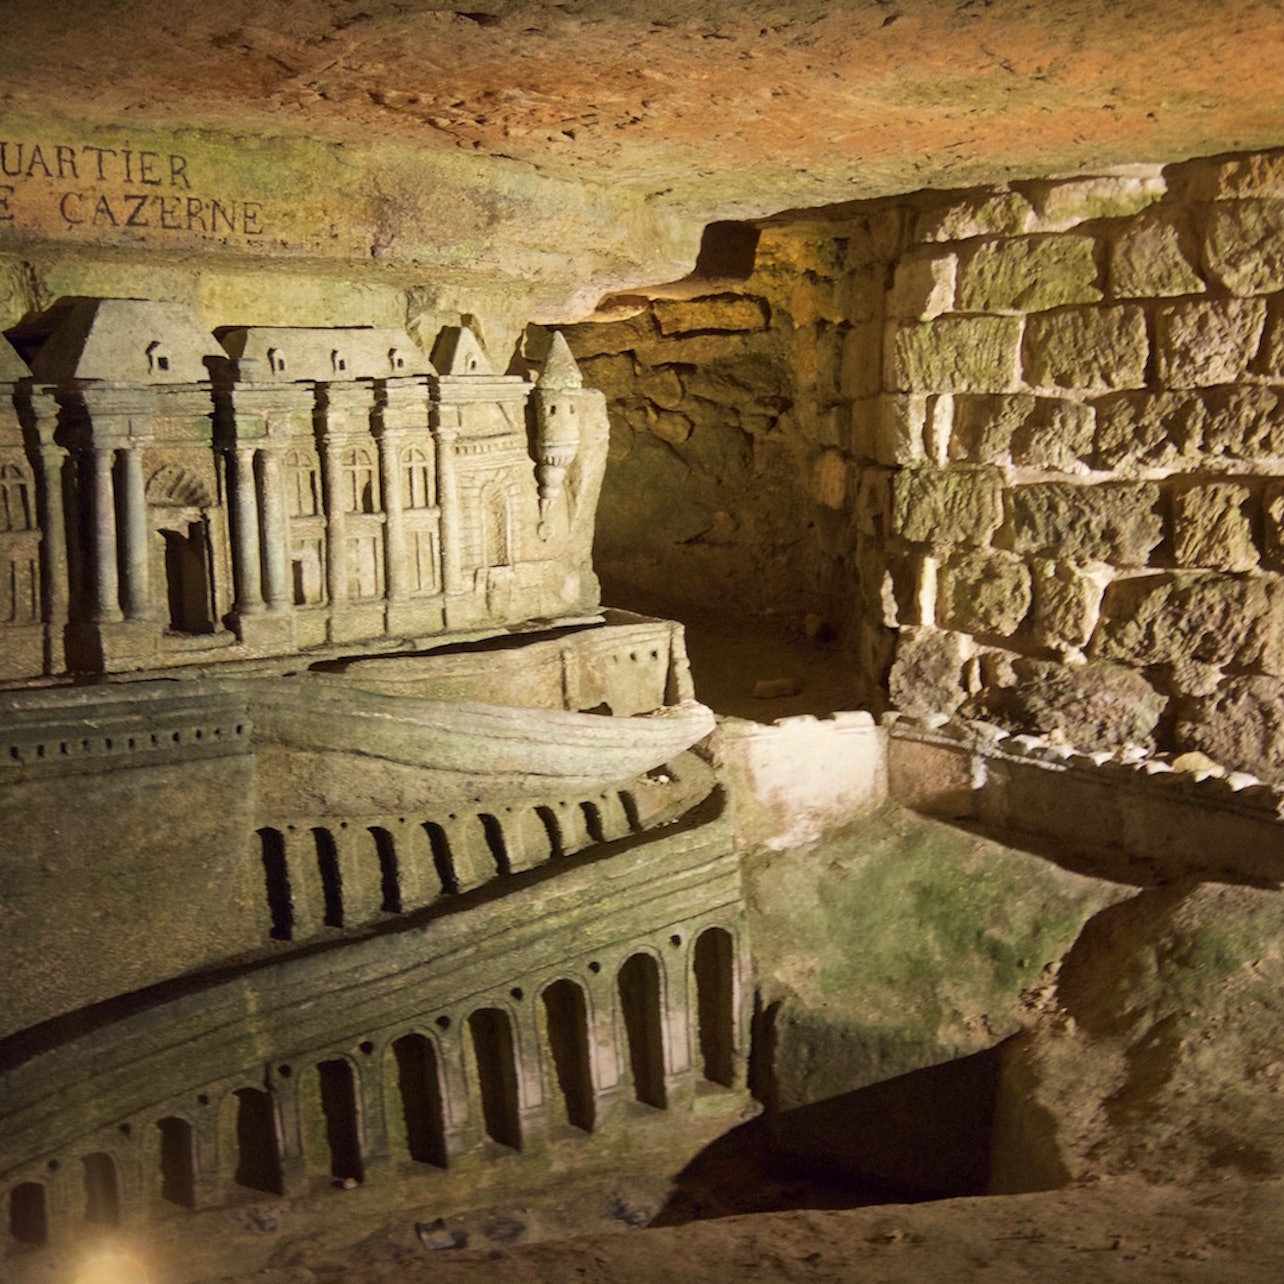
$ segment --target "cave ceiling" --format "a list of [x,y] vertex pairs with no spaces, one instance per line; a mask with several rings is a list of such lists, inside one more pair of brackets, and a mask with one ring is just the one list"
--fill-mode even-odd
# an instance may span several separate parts
[[623,186],[697,218],[752,216],[909,190],[1276,145],[1284,142],[1284,7],[1255,0],[1183,0],[1164,6],[1149,0],[865,0],[845,4],[729,2],[725,0],[568,0],[564,3],[469,0],[466,10],[427,0],[226,0],[198,6],[163,0],[74,0],[38,5],[2,0],[8,11],[3,102],[13,112],[54,109],[84,122],[301,135],[357,147],[371,140],[495,159],[552,177]]

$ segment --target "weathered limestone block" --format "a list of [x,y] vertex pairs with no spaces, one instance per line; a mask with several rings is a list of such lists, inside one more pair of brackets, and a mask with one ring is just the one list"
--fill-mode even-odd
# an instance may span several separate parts
[[1096,402],[1096,431],[1094,455],[1097,467],[1127,472],[1152,467],[1188,466],[1198,459],[1203,436],[1206,413],[1203,399],[1195,393],[1123,393]]
[[1002,480],[997,471],[989,469],[947,469],[920,468],[895,474],[892,480],[892,530],[910,542],[966,543],[985,544],[1002,522]]
[[1036,559],[1033,564],[1034,611],[1032,625],[1034,636],[1043,645],[1055,651],[1077,650],[1087,645],[1098,622],[1102,595],[1110,577],[1110,569],[1099,564],[1085,566],[1063,561]]
[[1024,188],[1034,207],[1036,221],[1032,226],[1041,231],[1061,231],[1093,219],[1127,217],[1138,213],[1162,198],[1167,193],[1167,185],[1160,171],[1152,167],[1137,167],[1130,172],[1049,182],[1026,184]]
[[914,253],[903,258],[896,266],[893,284],[887,303],[887,316],[900,320],[923,321],[932,319],[953,308],[958,261],[956,255],[947,253],[926,254]]
[[1194,176],[1192,188],[1201,198],[1219,200],[1255,197],[1284,196],[1284,152],[1275,151],[1247,155],[1212,165],[1207,162],[1192,162],[1192,170],[1197,166],[1201,172]]
[[661,334],[666,336],[702,332],[752,332],[766,329],[770,321],[770,306],[765,299],[745,295],[723,294],[689,300],[657,300],[653,305],[653,311]]
[[1014,730],[1045,735],[1053,733],[1079,748],[1107,750],[1130,743],[1153,747],[1154,731],[1167,701],[1134,669],[1107,663],[1073,665],[1021,657],[1011,662],[1012,686],[986,688],[979,703],[987,719]]
[[855,403],[853,407],[853,426],[859,421],[864,425],[865,433],[860,439],[868,456],[883,464],[912,465],[926,461],[925,436],[929,398],[922,395],[885,394],[878,397]]
[[1011,460],[1018,466],[1040,468],[1065,472],[1086,471],[1086,462],[1092,455],[1095,431],[1095,413],[1091,405],[1059,398],[1037,398],[1031,412],[1015,430],[1011,442]]
[[981,191],[920,212],[915,229],[915,240],[936,242],[962,240],[985,235],[1016,235],[1026,230],[1034,215],[1033,207],[1025,197],[1016,192],[991,192]]
[[646,408],[646,421],[649,431],[662,440],[672,445],[681,445],[690,439],[693,429],[693,422],[687,415],[666,410],[658,410],[649,404]]
[[1284,457],[1284,404],[1279,393],[1266,386],[1245,385],[1210,389],[1203,397],[1206,413],[1203,441],[1204,454],[1247,460],[1258,460]]
[[967,635],[927,628],[903,628],[898,634],[895,657],[889,677],[889,692],[894,708],[915,716],[924,716],[937,712],[954,713],[968,696],[964,684],[964,667],[974,654],[975,645]]
[[1173,555],[1178,566],[1207,567],[1228,571],[1248,571],[1258,566],[1258,552],[1253,539],[1253,493],[1246,485],[1230,482],[1217,482],[1194,486],[1179,492],[1173,497]]
[[1178,229],[1174,224],[1159,217],[1148,217],[1131,225],[1111,247],[1109,262],[1109,278],[1113,295],[1117,298],[1165,297],[1206,292],[1206,286],[1183,249]]
[[602,391],[610,402],[634,396],[636,392],[634,363],[631,356],[627,353],[603,355],[578,361],[585,383]]
[[1148,346],[1143,311],[1135,305],[1119,305],[1110,307],[1082,308],[1029,317],[1026,327],[1023,358],[1026,381],[1033,386],[1105,390],[1144,386]]
[[1007,637],[1016,632],[1029,612],[1032,598],[1030,569],[1024,560],[1011,554],[992,550],[958,550],[942,564],[939,570],[937,620],[944,627],[972,634],[991,634]]
[[1170,664],[1192,659],[1204,664],[1280,672],[1284,622],[1284,602],[1278,581],[1265,577],[1248,578],[1212,573],[1149,576],[1115,581],[1105,590],[1100,621],[1092,646],[1096,657],[1139,665]]
[[1156,316],[1156,338],[1159,378],[1164,386],[1175,389],[1231,383],[1242,376],[1258,351],[1265,321],[1266,305],[1262,299],[1222,299],[1171,304],[1158,309]]
[[855,528],[859,534],[884,540],[889,531],[891,516],[891,473],[885,469],[865,467],[861,469],[857,486],[853,518]]
[[959,274],[958,309],[966,312],[1039,311],[1063,305],[1098,302],[1102,297],[1094,255],[1094,242],[1091,237],[1063,235],[988,241],[979,245],[965,261]]
[[955,394],[953,428],[949,448],[949,458],[969,463],[1002,464],[1009,462],[1013,434],[1033,412],[1035,398],[1028,394],[1000,395],[977,395]]
[[977,317],[942,317],[930,322],[895,328],[890,335],[885,354],[885,381],[889,390],[927,392],[1000,392],[1013,390],[1017,382],[1017,361],[1021,332],[1020,317]]
[[1268,293],[1284,288],[1284,199],[1253,198],[1215,204],[1210,212],[1203,247],[1205,259],[1213,275],[1233,293],[1247,295]]
[[1067,482],[1046,482],[1013,488],[1007,495],[1008,517],[1004,542],[1021,554],[1081,561],[1101,561],[1120,566],[1146,565],[1151,551],[1162,539],[1162,519],[1158,512],[1159,490],[1153,483],[1109,483],[1101,485],[1078,485]]
[[1284,566],[1284,479],[1276,479],[1267,484],[1263,497],[1264,558],[1272,565],[1278,567]]
[[631,361],[629,375],[633,382],[630,392],[637,392],[660,409],[674,411],[682,409],[686,394],[678,371],[671,367],[664,366],[650,367],[633,376]]
[[884,327],[880,320],[854,324],[843,338],[840,384],[840,391],[843,396],[857,398],[877,395],[882,387],[883,343]]
[[1201,699],[1189,699],[1181,702],[1175,736],[1181,747],[1199,750],[1226,767],[1248,771],[1272,781],[1284,780],[1284,682],[1278,678],[1257,676],[1227,680],[1216,692]]
[[836,510],[842,509],[846,502],[848,487],[848,463],[840,452],[830,449],[822,452],[817,461],[815,472],[815,497],[818,504]]

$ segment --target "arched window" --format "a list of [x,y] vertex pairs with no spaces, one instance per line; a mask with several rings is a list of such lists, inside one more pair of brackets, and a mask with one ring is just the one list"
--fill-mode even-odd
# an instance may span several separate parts
[[239,1186],[277,1195],[284,1193],[276,1119],[271,1096],[264,1090],[246,1087],[236,1091],[237,1111],[236,1123],[237,1159],[234,1180]]
[[407,509],[422,509],[431,507],[433,503],[432,487],[433,469],[431,456],[422,446],[412,444],[402,452],[403,484],[403,506]]
[[344,911],[342,878],[337,848],[334,837],[328,829],[317,827],[312,830],[316,848],[318,869],[322,887],[324,907],[323,921],[325,926],[344,927]]
[[270,934],[273,939],[288,941],[292,938],[294,924],[293,901],[289,878],[284,836],[275,828],[265,827],[257,831],[261,847],[261,857],[264,870],[267,902],[271,923]]
[[654,957],[646,953],[636,953],[625,962],[618,973],[618,987],[636,1099],[645,1104],[664,1109],[667,1102],[665,1083],[659,964]]
[[29,484],[24,470],[17,464],[0,465],[0,532],[14,532],[31,530],[34,526]]
[[722,928],[712,927],[703,932],[696,941],[693,962],[696,985],[699,1044],[704,1076],[707,1080],[729,1087],[734,1085],[734,952],[731,934]]
[[161,1195],[167,1201],[188,1209],[195,1207],[195,1155],[193,1129],[188,1121],[179,1117],[167,1117],[159,1120],[157,1126],[160,1137],[160,1157]]
[[495,484],[484,488],[481,493],[485,566],[504,566],[512,564],[511,536],[511,509],[508,495]]
[[507,1012],[497,1008],[482,1008],[472,1013],[468,1020],[476,1062],[486,1132],[495,1142],[517,1149],[521,1148],[521,1134],[515,1050],[511,1021]]
[[442,1168],[447,1166],[443,1103],[435,1048],[430,1039],[412,1032],[396,1040],[392,1046],[397,1068],[399,1093],[404,1121],[408,1154],[412,1160]]
[[310,451],[293,449],[286,453],[284,458],[285,500],[287,511],[290,516],[317,516],[320,512],[320,493],[317,461]]
[[393,836],[387,829],[379,826],[370,826],[369,832],[374,842],[380,873],[381,909],[382,913],[402,913],[402,904],[399,863]]
[[42,1247],[48,1242],[48,1218],[45,1186],[37,1182],[23,1182],[12,1188],[9,1199],[9,1234],[16,1242],[35,1247]]
[[595,1106],[589,1050],[587,1006],[583,988],[568,980],[560,980],[546,987],[542,996],[545,1011],[548,1040],[558,1083],[565,1105],[567,1123],[591,1132],[595,1121]]
[[355,1080],[352,1066],[346,1059],[338,1058],[317,1064],[321,1101],[330,1156],[330,1173],[336,1179],[362,1181],[364,1174],[361,1153],[359,1121]]
[[365,447],[348,447],[342,452],[340,461],[342,474],[341,500],[344,511],[358,513],[372,513],[376,511],[374,484],[375,473],[372,455]]
[[270,370],[275,374],[283,374],[286,370],[286,357],[283,351],[278,348],[269,348],[267,354],[268,362]]
[[115,1226],[119,1224],[120,1208],[119,1184],[115,1163],[111,1156],[103,1152],[98,1152],[82,1157],[86,1221],[100,1225]]

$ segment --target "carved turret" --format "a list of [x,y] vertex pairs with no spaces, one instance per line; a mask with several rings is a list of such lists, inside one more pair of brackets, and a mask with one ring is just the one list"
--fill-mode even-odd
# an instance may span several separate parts
[[580,446],[580,430],[577,413],[578,394],[582,387],[582,376],[561,331],[555,333],[533,396],[536,419],[536,455],[540,521],[539,536],[546,541],[551,533],[548,518],[552,505],[561,491],[567,470],[573,462]]

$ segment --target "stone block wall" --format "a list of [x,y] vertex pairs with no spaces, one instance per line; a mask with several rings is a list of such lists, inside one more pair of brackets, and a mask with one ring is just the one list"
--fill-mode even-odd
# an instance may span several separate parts
[[1271,776],[1284,771],[1281,712],[1284,689],[1284,608],[1280,532],[1284,508],[1284,434],[1279,361],[1284,213],[1284,156],[1207,161],[916,202],[905,245],[891,269],[879,391],[853,405],[854,450],[861,456],[863,566],[888,582],[881,618],[896,640],[889,680],[892,702],[912,712],[958,711],[1022,730],[1058,731],[1071,743],[1100,749],[1124,745],[1200,750],[1220,761]]
[[882,201],[762,224],[754,272],[744,282],[687,282],[625,322],[576,326],[570,339],[588,380],[611,397],[612,453],[601,509],[598,562],[614,601],[642,589],[714,609],[817,613],[841,631],[870,704],[983,718],[1015,730],[1053,732],[1082,747],[1199,750],[1228,765],[1279,778],[1284,763],[1284,153],[1269,153]]

